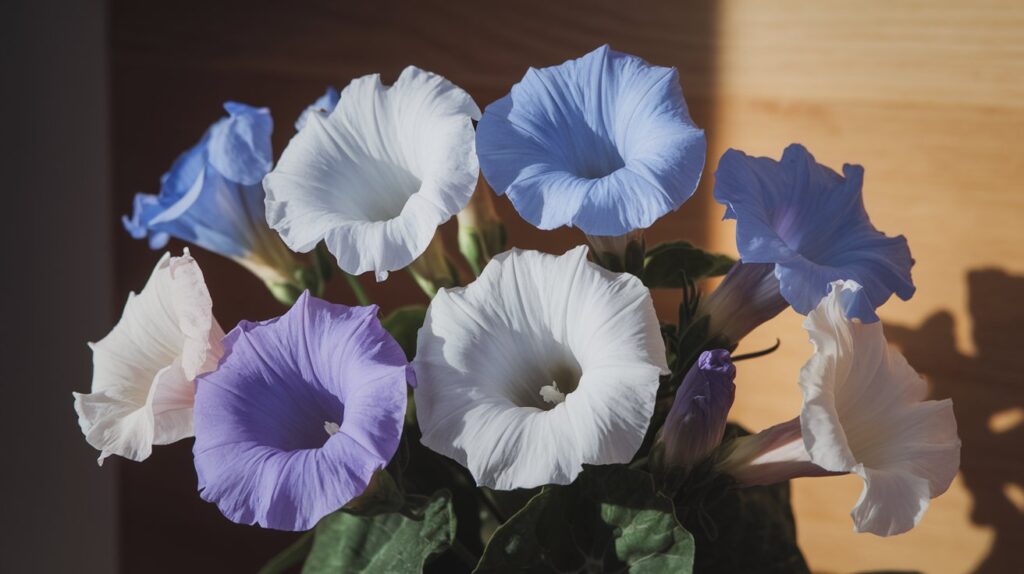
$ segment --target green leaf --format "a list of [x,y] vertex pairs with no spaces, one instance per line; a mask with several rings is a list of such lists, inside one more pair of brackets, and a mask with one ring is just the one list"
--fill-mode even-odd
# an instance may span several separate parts
[[707,252],[684,241],[661,243],[647,252],[644,264],[643,281],[649,288],[680,288],[684,286],[684,278],[694,282],[704,278],[724,275],[735,264],[735,260],[728,256]]
[[653,573],[668,572],[691,573],[694,556],[693,538],[676,520],[671,500],[655,491],[652,477],[646,473],[617,465],[586,468],[572,485],[546,487],[496,531],[489,541],[475,573],[518,572],[563,572],[567,571]]
[[410,361],[415,356],[417,332],[423,324],[427,308],[421,305],[412,305],[398,308],[382,320],[382,326],[396,339]]
[[430,497],[408,496],[396,509],[394,496],[385,494],[359,508],[359,514],[349,509],[343,509],[325,517],[316,526],[313,544],[302,571],[308,574],[347,572],[383,573],[420,573],[429,558],[449,548],[455,536],[455,519],[449,491],[441,490]]
[[[693,477],[676,496],[677,512],[681,522],[693,534],[696,544],[695,571],[706,573],[756,572],[770,574],[808,573],[809,569],[797,543],[795,523],[790,500],[790,487],[788,482],[767,486],[736,488],[728,477],[714,477],[703,493],[696,493],[693,485],[701,483],[700,477]],[[725,442],[738,435],[750,434],[736,425],[730,424]]]

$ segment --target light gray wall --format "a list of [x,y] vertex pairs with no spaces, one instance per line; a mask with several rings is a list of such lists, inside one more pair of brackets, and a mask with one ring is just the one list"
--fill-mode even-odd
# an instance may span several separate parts
[[84,342],[101,337],[115,321],[115,304],[123,301],[112,292],[113,270],[109,128],[107,4],[105,0],[16,0],[4,2],[0,25],[0,240],[2,297],[0,403],[0,572],[88,573],[117,571],[116,462],[97,469],[94,451],[86,447],[73,413],[71,391],[88,389],[92,362]]

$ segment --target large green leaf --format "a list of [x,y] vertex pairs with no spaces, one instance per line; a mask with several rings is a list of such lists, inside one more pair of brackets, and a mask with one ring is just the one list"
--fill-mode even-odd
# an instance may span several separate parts
[[621,466],[587,467],[572,485],[547,487],[497,530],[489,541],[475,573],[532,572],[628,572],[636,574],[669,572],[686,573],[691,571],[694,555],[694,540],[675,518],[672,501],[655,491],[652,477],[646,473]]
[[355,510],[346,508],[324,518],[316,526],[314,539],[303,569],[304,573],[313,574],[347,572],[382,573],[397,574],[422,572],[424,565],[429,558],[444,551],[450,546],[455,534],[455,519],[449,491],[439,491],[430,497],[408,495],[403,499],[396,499],[394,494],[386,493],[366,502]]
[[644,263],[643,282],[650,288],[682,288],[687,280],[694,282],[704,278],[725,275],[736,261],[725,255],[709,253],[685,241],[678,241],[659,244],[647,252]]
[[421,305],[411,305],[396,309],[381,321],[382,326],[396,339],[410,361],[415,356],[417,332],[422,326],[425,318],[426,308]]

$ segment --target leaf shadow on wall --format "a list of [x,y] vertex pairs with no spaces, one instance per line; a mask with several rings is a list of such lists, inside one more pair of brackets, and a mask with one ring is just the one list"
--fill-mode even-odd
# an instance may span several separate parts
[[993,529],[995,537],[989,552],[975,571],[980,574],[1015,571],[1024,544],[1024,381],[1024,277],[996,269],[979,269],[967,273],[974,355],[963,354],[956,346],[954,316],[946,311],[936,312],[916,328],[886,324],[886,336],[902,350],[910,363],[930,381],[933,398],[952,398],[962,441],[961,474],[973,500],[971,519],[975,524]]

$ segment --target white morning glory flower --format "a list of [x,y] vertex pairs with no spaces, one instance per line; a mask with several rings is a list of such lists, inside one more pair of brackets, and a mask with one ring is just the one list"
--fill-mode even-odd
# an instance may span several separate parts
[[441,76],[408,66],[392,87],[383,86],[377,74],[356,79],[341,92],[337,106],[329,113],[314,108],[306,117],[305,125],[288,144],[275,168],[265,178],[267,220],[292,250],[307,253],[323,240],[343,270],[354,275],[373,270],[378,280],[386,279],[388,272],[408,266],[426,250],[439,226],[465,207],[474,190],[479,174],[472,121],[480,117],[479,109],[468,94]]
[[420,335],[414,366],[418,382],[414,396],[424,445],[467,466],[479,485],[504,490],[571,483],[586,464],[628,463],[641,445],[652,415],[661,374],[668,374],[664,347],[650,294],[637,277],[609,272],[587,261],[587,249],[580,246],[559,257],[532,251],[511,250],[492,259],[477,280],[466,287],[441,290],[431,303]]
[[703,169],[706,150],[705,134],[691,121],[676,69],[651,65],[638,57],[616,51],[605,45],[585,55],[556,66],[529,70],[507,95],[487,106],[478,128],[477,141],[483,174],[496,193],[507,196],[522,217],[541,230],[575,225],[591,236],[617,236],[648,227],[660,217],[676,209],[694,193]]
[[186,249],[181,257],[171,257],[169,253],[161,258],[145,287],[138,295],[130,294],[119,322],[107,336],[90,346],[93,352],[94,370],[91,393],[74,393],[74,404],[82,431],[90,445],[101,451],[98,463],[110,455],[118,455],[134,461],[144,460],[150,455],[153,445],[169,444],[193,434],[194,379],[198,375],[215,369],[223,351],[221,340],[224,334],[212,313],[212,302],[199,267]]
[[740,440],[722,467],[745,484],[761,484],[801,476],[854,472],[864,480],[864,489],[851,514],[857,531],[886,536],[907,532],[920,521],[931,500],[946,491],[959,469],[960,445],[951,400],[926,400],[927,385],[900,353],[888,346],[880,322],[868,323],[847,319],[851,309],[862,308],[866,295],[860,285],[852,281],[835,281],[830,292],[804,322],[816,351],[801,371],[800,384],[805,401],[799,418]]
[[925,400],[928,390],[925,382],[898,352],[888,347],[880,322],[867,324],[846,319],[849,310],[862,304],[856,299],[867,296],[856,282],[838,281],[832,284],[831,293],[804,322],[816,351],[801,371],[800,385],[804,395],[804,404],[800,417],[805,445],[812,461],[828,471],[857,473],[866,484],[852,514],[857,531],[886,536],[908,531],[920,521],[931,499],[946,491],[959,469],[960,444],[951,400]]

